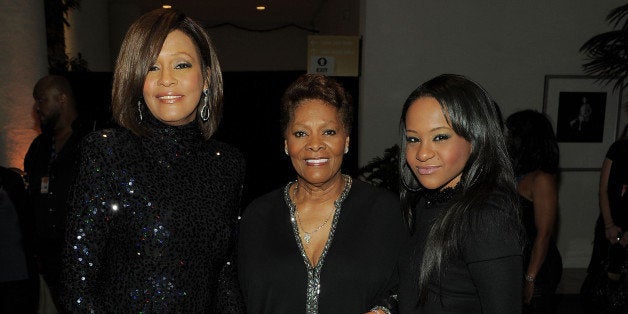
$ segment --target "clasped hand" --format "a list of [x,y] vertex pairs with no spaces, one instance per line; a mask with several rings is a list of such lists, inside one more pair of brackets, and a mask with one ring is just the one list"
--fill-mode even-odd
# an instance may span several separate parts
[[628,246],[628,237],[627,235],[623,233],[622,229],[617,226],[613,224],[612,225],[606,228],[605,229],[605,235],[608,241],[612,244],[618,243],[624,247]]

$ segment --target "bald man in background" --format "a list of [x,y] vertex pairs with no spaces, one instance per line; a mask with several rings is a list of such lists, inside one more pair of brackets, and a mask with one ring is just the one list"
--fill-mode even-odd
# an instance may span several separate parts
[[34,85],[33,96],[35,101],[34,108],[40,123],[42,133],[31,144],[25,158],[24,164],[27,180],[30,209],[34,218],[34,252],[38,265],[38,269],[48,286],[54,302],[58,305],[58,295],[59,277],[61,270],[61,251],[64,239],[66,219],[68,212],[67,200],[69,189],[75,177],[79,157],[78,146],[81,139],[91,130],[90,124],[79,119],[75,97],[69,82],[64,76],[50,75],[42,78]]

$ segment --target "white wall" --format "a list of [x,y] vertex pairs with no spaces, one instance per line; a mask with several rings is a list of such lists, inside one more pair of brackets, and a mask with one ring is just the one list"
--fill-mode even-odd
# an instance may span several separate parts
[[65,35],[66,53],[69,59],[76,58],[80,52],[83,59],[88,62],[88,68],[92,71],[108,71],[112,68],[109,43],[109,32],[108,3],[105,1],[82,1],[80,9],[70,11],[68,15],[68,21],[71,26],[65,26]]
[[0,13],[0,19],[3,24],[0,28],[0,41],[2,45],[0,52],[0,63],[5,65],[0,75],[2,86],[0,90],[0,150],[0,166],[15,167],[23,169],[23,158],[31,142],[37,134],[32,114],[34,101],[32,97],[32,88],[39,78],[47,73],[46,39],[44,17],[44,6],[43,1],[33,0],[23,1],[3,1]]
[[[584,58],[578,48],[592,36],[611,29],[604,19],[611,9],[623,5],[625,1],[613,0],[604,1],[592,0],[573,1],[569,0],[540,1],[454,0],[401,0],[389,1],[361,0],[361,33],[363,37],[360,122],[361,128],[359,135],[360,146],[359,156],[360,164],[364,164],[397,142],[398,118],[402,105],[409,93],[421,83],[441,73],[456,73],[466,75],[482,84],[494,97],[501,107],[505,116],[518,110],[528,108],[541,110],[543,102],[544,76],[548,74],[582,74],[581,67]],[[588,262],[595,218],[597,214],[597,192],[598,172],[565,172],[560,190],[560,214],[561,224],[558,240],[566,267],[585,267]]]

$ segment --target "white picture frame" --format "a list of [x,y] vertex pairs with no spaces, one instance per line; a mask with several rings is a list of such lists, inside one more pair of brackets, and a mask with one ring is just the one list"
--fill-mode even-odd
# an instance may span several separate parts
[[562,171],[599,171],[607,150],[616,139],[620,131],[622,92],[621,88],[614,89],[614,82],[607,84],[602,83],[599,78],[585,75],[545,75],[543,111],[552,121],[559,145],[560,153],[560,166]]

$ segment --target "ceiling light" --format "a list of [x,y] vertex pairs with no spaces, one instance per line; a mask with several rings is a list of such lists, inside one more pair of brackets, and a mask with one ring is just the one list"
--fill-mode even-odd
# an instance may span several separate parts
[[256,5],[256,10],[261,11],[265,10],[266,8],[266,6],[262,5],[258,5],[257,7]]
[[172,7],[172,5],[166,4],[162,5],[162,8],[167,9],[171,9]]

